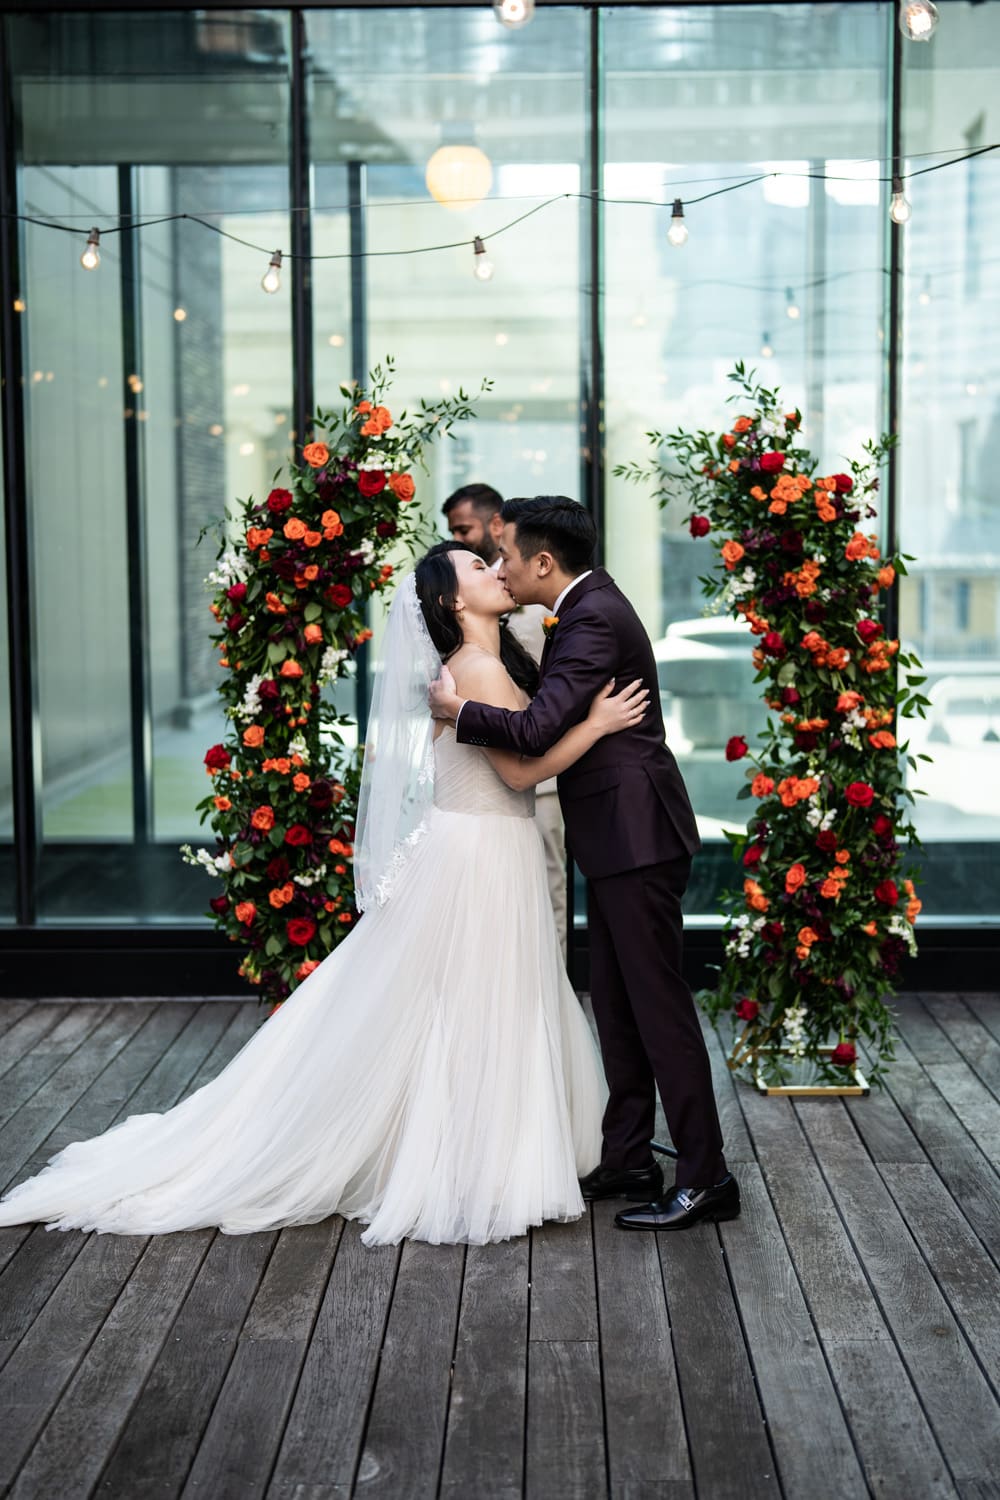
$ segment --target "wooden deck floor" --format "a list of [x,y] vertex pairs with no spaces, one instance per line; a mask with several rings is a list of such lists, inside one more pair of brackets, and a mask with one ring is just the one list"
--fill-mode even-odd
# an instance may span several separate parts
[[[616,1233],[607,1203],[575,1225],[548,1227],[519,1242],[480,1248],[417,1245],[365,1251],[355,1226],[339,1222],[238,1238],[201,1232],[150,1239],[0,1229],[0,1494],[54,1500],[82,1497],[322,1500],[345,1497],[570,1500],[721,1500],[766,1497],[1000,1497],[1000,997],[924,994],[901,1005],[899,1058],[888,1091],[867,1100],[789,1102],[734,1088],[713,1040],[729,1159],[741,1179],[745,1211],[740,1221],[665,1237]],[[254,1005],[221,1003],[0,1003],[0,1179],[20,1179],[68,1141],[96,1133],[127,1113],[163,1109],[217,1072],[260,1021]]]

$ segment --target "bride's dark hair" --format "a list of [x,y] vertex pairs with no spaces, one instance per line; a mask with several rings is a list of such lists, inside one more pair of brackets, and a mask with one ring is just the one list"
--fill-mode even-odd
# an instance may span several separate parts
[[[423,617],[434,646],[445,662],[465,642],[455,607],[458,593],[458,578],[450,553],[470,550],[465,543],[454,541],[444,541],[431,548],[417,564],[415,570],[415,586]],[[539,677],[538,668],[532,657],[501,620],[500,639],[501,661],[513,681],[532,697],[537,692]]]

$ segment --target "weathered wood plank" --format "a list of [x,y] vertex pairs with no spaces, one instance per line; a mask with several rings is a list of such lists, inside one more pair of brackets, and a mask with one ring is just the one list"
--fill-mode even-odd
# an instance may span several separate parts
[[956,1049],[996,1099],[1000,1099],[1000,1043],[967,1006],[961,996],[952,994],[925,994],[921,997],[924,1007],[945,1033]]
[[[264,1494],[279,1449],[333,1259],[342,1235],[342,1220],[331,1218],[321,1223],[282,1231],[245,1323],[231,1364],[182,1493],[189,1496],[207,1496],[245,1500]],[[326,1368],[333,1377],[332,1360]]]
[[802,1102],[796,1108],[890,1327],[956,1483],[987,1478],[1000,1468],[1000,1439],[996,1401],[933,1276],[919,1252],[882,1179],[843,1111],[827,1109],[822,1103]]
[[440,1493],[458,1500],[473,1495],[484,1500],[506,1500],[507,1494],[521,1496],[523,1482],[529,1282],[529,1241],[527,1236],[517,1240],[468,1249],[460,1310]]
[[598,1329],[591,1220],[588,1212],[579,1219],[569,1224],[547,1223],[532,1231],[531,1266],[530,1336],[533,1341],[597,1341]]
[[[726,1062],[726,1055],[721,1038],[702,1016],[702,1027],[711,1062],[714,1088],[722,1131],[727,1165],[736,1169],[740,1163],[755,1161],[753,1147],[740,1106],[739,1094],[741,1090]],[[666,1163],[665,1167],[668,1187],[672,1179]]]
[[127,1417],[100,1479],[100,1496],[131,1500],[136,1491],[177,1495],[181,1489],[232,1358],[243,1323],[277,1237],[273,1232],[239,1236],[215,1235],[178,1316],[135,1406]]
[[602,1413],[600,1362],[597,1341],[533,1340],[529,1341],[525,1492],[526,1500],[593,1500],[608,1493]]
[[[64,1010],[54,1027],[39,1039],[28,1053],[21,1057],[6,1073],[0,1099],[0,1125],[5,1125],[29,1099],[35,1095],[111,1013],[112,1007],[108,1004],[89,1004]],[[6,1161],[5,1154],[0,1154],[0,1160]]]
[[6,1004],[0,1008],[3,1017],[0,1030],[0,1077],[8,1073],[10,1069],[31,1051],[45,1035],[55,1028],[63,1014],[57,1006],[40,1004],[34,1007]]
[[[357,1496],[382,1496],[396,1500],[429,1500],[438,1493],[456,1328],[462,1288],[465,1255],[463,1245],[429,1245],[408,1241],[404,1246],[388,1321],[355,1489]],[[415,1381],[411,1351],[421,1349],[421,1375]]]
[[595,1203],[593,1217],[600,1329],[600,1348],[609,1475],[614,1496],[640,1484],[677,1483],[690,1487],[693,1483],[661,1268],[654,1235],[625,1233],[613,1227],[617,1203]]
[[667,1294],[677,1371],[697,1495],[717,1500],[753,1500],[781,1495],[763,1414],[756,1391],[751,1362],[741,1328],[717,1227],[705,1224],[681,1233],[656,1235]]
[[0,1489],[9,1484],[28,1455],[40,1432],[128,1280],[147,1242],[144,1238],[92,1235],[0,1372]]
[[0,1001],[0,1035],[32,1010],[32,1003],[24,1000],[8,999]]
[[152,1239],[33,1448],[11,1492],[15,1500],[33,1500],[40,1495],[89,1494],[159,1352],[214,1234],[208,1230],[187,1234],[164,1235]]
[[[826,1362],[759,1169],[746,1163],[741,1171],[742,1217],[722,1226],[722,1235],[778,1467],[786,1494],[810,1493],[816,1500],[868,1495],[866,1485]],[[815,1465],[815,1450],[823,1451],[823,1465]],[[802,1433],[810,1433],[809,1447],[802,1443]]]

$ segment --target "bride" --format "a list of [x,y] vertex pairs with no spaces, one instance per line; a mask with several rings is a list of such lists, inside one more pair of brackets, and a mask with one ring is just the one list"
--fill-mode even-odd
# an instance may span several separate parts
[[446,657],[461,692],[509,708],[523,708],[538,679],[532,661],[500,627],[512,597],[478,556],[451,542],[433,547],[396,591],[386,630],[363,772],[354,873],[364,919],[254,1035],[218,1077],[166,1113],[131,1116],[97,1138],[72,1144],[0,1202],[0,1225],[44,1221],[54,1228],[144,1235],[212,1226],[237,1234],[317,1221],[335,1212],[363,1221],[368,1246],[402,1240],[482,1243],[518,1235],[546,1219],[569,1220],[584,1210],[577,1178],[599,1163],[604,1086],[589,1028],[565,972],[548,897],[543,848],[533,820],[534,785],[572,764],[601,737],[635,723],[646,698],[638,683],[611,697],[611,684],[595,698],[588,717],[538,760],[458,745],[452,726],[433,726],[426,691]]

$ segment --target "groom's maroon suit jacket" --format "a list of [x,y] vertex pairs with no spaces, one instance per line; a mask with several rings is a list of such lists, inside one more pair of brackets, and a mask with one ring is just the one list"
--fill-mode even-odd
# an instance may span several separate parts
[[613,676],[619,690],[640,677],[651,692],[648,707],[639,726],[602,738],[557,780],[570,850],[585,877],[599,878],[693,854],[700,847],[696,822],[678,766],[665,742],[656,669],[650,641],[633,607],[604,569],[598,569],[573,586],[561,607],[558,623],[547,639],[541,662],[541,685],[527,710],[516,712],[467,701],[461,710],[456,731],[459,742],[541,756],[587,714],[595,694]]

